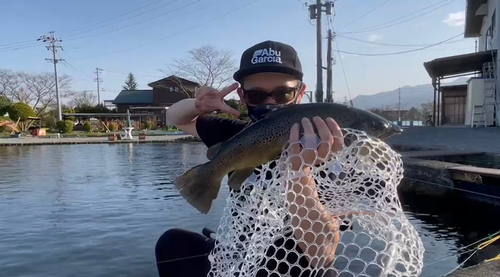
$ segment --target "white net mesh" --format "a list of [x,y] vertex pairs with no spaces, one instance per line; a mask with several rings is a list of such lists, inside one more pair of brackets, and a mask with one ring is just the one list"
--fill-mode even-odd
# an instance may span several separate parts
[[286,146],[279,160],[264,165],[242,185],[241,190],[230,192],[217,234],[217,242],[209,258],[213,266],[207,276],[336,276],[340,277],[363,276],[418,276],[422,270],[424,248],[419,236],[405,216],[397,195],[397,187],[403,176],[403,168],[400,156],[380,140],[366,136],[364,132],[344,129],[344,148],[321,164],[312,167],[312,175],[316,185],[307,185],[305,174],[294,171],[289,167],[291,159],[296,159],[299,155],[289,155],[292,145]]

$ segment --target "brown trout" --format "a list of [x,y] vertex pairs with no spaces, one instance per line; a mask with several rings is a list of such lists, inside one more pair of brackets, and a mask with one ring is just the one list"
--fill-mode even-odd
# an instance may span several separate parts
[[[312,103],[310,104],[301,104],[288,106],[274,111],[269,114],[263,119],[249,126],[228,140],[212,146],[207,151],[207,158],[211,161],[194,167],[175,179],[174,185],[185,199],[189,203],[201,212],[206,214],[210,210],[213,200],[217,197],[223,177],[233,171],[228,180],[229,187],[233,189],[239,189],[242,184],[253,172],[256,167],[276,159],[280,156],[283,146],[288,142],[291,128],[295,122],[300,124],[302,118],[307,117],[312,121],[313,117],[318,116],[324,119],[331,116],[341,128],[349,128],[363,131],[370,136],[383,139],[402,132],[401,128],[384,118],[371,112],[336,103]],[[301,136],[304,131],[301,125]],[[315,132],[317,132],[316,127],[313,122]]]

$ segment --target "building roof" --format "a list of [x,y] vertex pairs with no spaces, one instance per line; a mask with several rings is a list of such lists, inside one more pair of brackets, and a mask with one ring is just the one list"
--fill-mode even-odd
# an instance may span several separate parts
[[449,76],[466,73],[470,73],[482,70],[483,64],[486,62],[491,62],[497,53],[497,49],[491,50],[471,53],[453,56],[438,58],[428,62],[424,62],[424,66],[430,77],[432,78]]
[[183,85],[192,86],[197,86],[197,87],[201,86],[201,85],[195,82],[173,75],[171,75],[167,77],[150,83],[149,82],[148,86],[153,87],[160,85],[165,82],[167,81],[171,81],[177,83],[179,82],[183,84]]
[[[483,5],[487,5],[488,0],[466,0],[466,8],[464,37],[467,38],[473,37],[477,37],[481,35],[480,31],[483,23],[483,18],[487,13],[487,6],[480,7]],[[478,11],[479,7],[482,9]]]
[[115,104],[149,104],[153,103],[153,90],[122,90],[118,95],[113,101],[112,103]]

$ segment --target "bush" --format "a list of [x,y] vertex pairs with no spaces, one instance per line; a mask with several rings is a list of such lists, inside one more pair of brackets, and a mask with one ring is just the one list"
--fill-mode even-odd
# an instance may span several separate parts
[[74,123],[73,121],[69,120],[66,120],[62,121],[58,121],[56,124],[58,131],[62,133],[68,133],[73,131]]
[[151,121],[146,121],[145,124],[145,129],[150,130],[152,129],[152,125],[153,125]]
[[24,121],[28,119],[28,117],[35,117],[36,115],[35,111],[31,108],[31,106],[25,103],[19,102],[10,106],[9,111],[8,109],[9,116],[13,121],[17,121],[19,119],[20,121]]
[[115,132],[117,128],[116,124],[112,122],[108,124],[108,128],[110,131],[111,132]]
[[84,131],[87,132],[92,132],[92,126],[90,121],[86,121],[83,126],[84,127]]
[[5,96],[1,96],[0,94],[0,118],[7,113],[8,113],[10,108],[12,104],[9,99]]

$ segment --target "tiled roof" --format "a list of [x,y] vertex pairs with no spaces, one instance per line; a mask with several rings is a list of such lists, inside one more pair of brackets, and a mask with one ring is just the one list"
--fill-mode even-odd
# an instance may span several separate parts
[[153,90],[122,90],[118,95],[113,101],[112,103],[115,104],[149,104],[153,103]]

